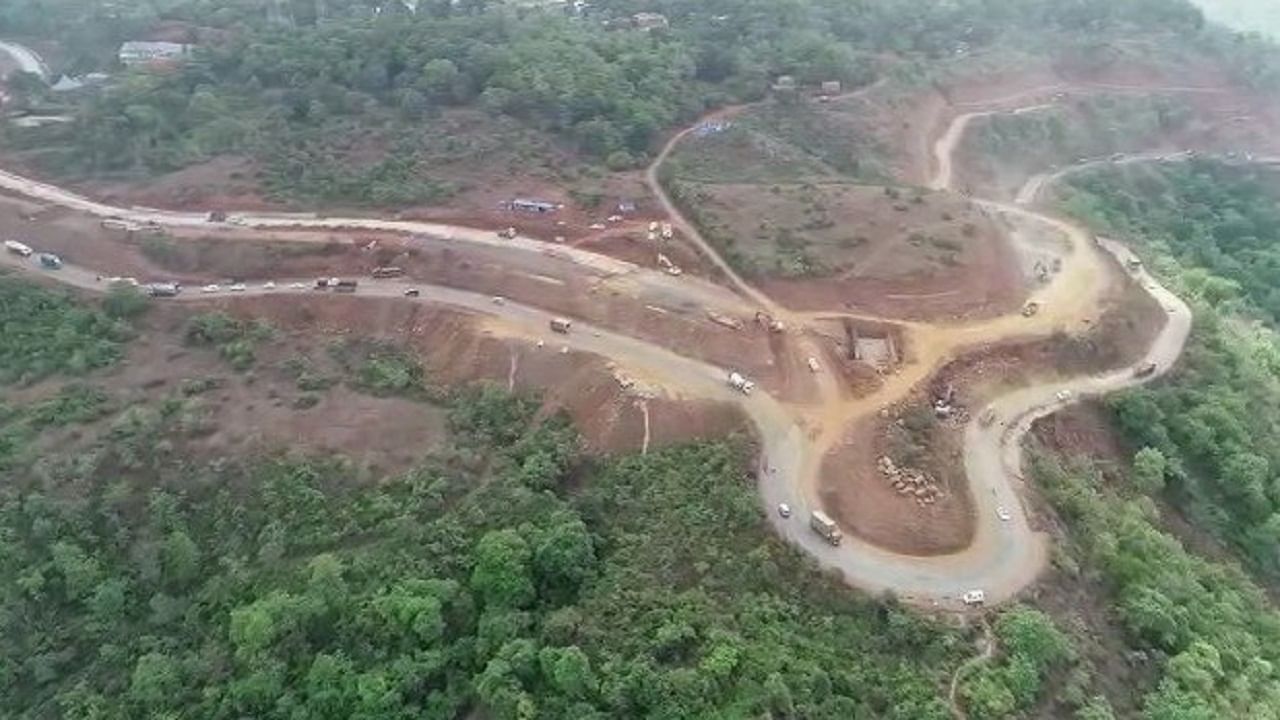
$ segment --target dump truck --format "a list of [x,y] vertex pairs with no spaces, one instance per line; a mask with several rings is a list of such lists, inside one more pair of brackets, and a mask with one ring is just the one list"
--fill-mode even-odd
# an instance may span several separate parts
[[30,257],[33,252],[32,248],[20,242],[12,240],[6,240],[4,243],[5,249],[9,252],[24,257]]
[[810,520],[810,526],[813,531],[823,538],[832,546],[839,546],[842,540],[842,532],[834,521],[828,516],[824,512],[816,510],[812,512]]
[[402,277],[406,272],[401,267],[391,266],[385,266],[381,267],[377,267],[372,270],[372,277],[376,279],[386,279]]
[[63,264],[62,260],[58,255],[50,253],[40,253],[38,257],[40,263],[44,268],[57,270],[61,268]]
[[228,218],[226,211],[215,210],[208,213],[207,218],[207,222],[216,223],[226,222]]
[[552,318],[549,324],[552,331],[562,334],[568,334],[572,324],[570,320],[563,318]]
[[177,283],[167,282],[159,282],[157,283],[149,283],[143,287],[146,294],[151,297],[174,297],[178,295],[180,291],[180,287]]
[[356,292],[358,285],[358,281],[351,279],[342,279],[333,285],[334,292],[343,293],[352,293]]
[[729,373],[727,380],[729,386],[745,395],[750,395],[756,384],[735,370]]
[[138,224],[121,219],[117,217],[109,217],[104,219],[100,222],[100,226],[104,229],[111,230],[119,230],[127,232],[131,232],[135,231],[139,228]]

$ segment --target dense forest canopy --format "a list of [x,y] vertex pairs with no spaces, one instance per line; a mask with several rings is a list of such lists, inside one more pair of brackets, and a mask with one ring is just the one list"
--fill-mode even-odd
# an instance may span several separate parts
[[[643,162],[661,134],[712,106],[760,98],[779,75],[792,75],[805,84],[839,79],[849,88],[872,80],[885,63],[931,62],[1007,42],[1035,46],[1049,41],[1091,44],[1132,32],[1199,37],[1204,23],[1199,11],[1183,0],[1133,0],[1129,2],[1002,0],[926,3],[909,0],[666,0],[600,0],[581,13],[494,2],[420,2],[413,13],[403,3],[242,2],[14,2],[0,6],[0,33],[56,40],[66,58],[59,66],[73,73],[111,67],[120,41],[155,35],[196,44],[195,57],[171,73],[138,73],[87,101],[74,125],[41,133],[35,145],[56,150],[43,155],[46,166],[73,172],[168,171],[226,152],[264,160],[267,186],[279,194],[348,201],[433,200],[442,189],[414,181],[420,163],[406,127],[426,134],[439,113],[464,106],[515,119],[617,169]],[[343,149],[363,141],[392,146],[371,168],[342,163]],[[631,28],[630,17],[639,10],[665,12],[670,26],[647,31]],[[377,184],[382,192],[359,192]]]
[[1151,447],[1157,468],[1147,484],[1158,491],[1167,486],[1197,520],[1239,548],[1254,568],[1269,578],[1280,578],[1280,334],[1280,291],[1275,287],[1280,265],[1280,183],[1275,173],[1202,160],[1151,167],[1090,172],[1072,180],[1064,206],[1102,231],[1135,243],[1161,270],[1176,279],[1181,294],[1193,302],[1197,318],[1190,343],[1174,381],[1121,395],[1112,401],[1120,425],[1138,445]]
[[[80,350],[47,332],[0,337],[1,357],[50,359],[4,384],[40,379],[61,384],[35,401],[0,403],[0,682],[6,718],[247,718],[366,720],[476,717],[504,719],[758,717],[946,719],[941,675],[967,651],[961,632],[886,603],[861,599],[824,574],[768,530],[741,446],[729,440],[605,460],[582,457],[576,432],[560,417],[541,418],[541,402],[487,386],[441,391],[407,353],[380,346],[360,356],[335,345],[354,391],[440,404],[447,411],[451,445],[402,473],[361,479],[363,471],[345,458],[272,451],[236,457],[202,449],[211,389],[235,381],[225,376],[197,377],[144,398],[127,396],[94,369],[121,363],[119,352],[103,354],[96,364],[64,362]],[[32,311],[85,325],[85,342],[111,343],[118,332],[139,332],[132,321],[61,295],[0,276],[0,326],[9,327]],[[273,342],[263,326],[208,312],[188,318],[183,334],[191,352],[223,355],[230,375],[258,367],[233,345]],[[1019,707],[1035,703],[1043,677],[1069,650],[1043,614],[1020,608],[1000,632],[1009,639],[1047,637],[1017,654],[1034,672],[1019,685]]]

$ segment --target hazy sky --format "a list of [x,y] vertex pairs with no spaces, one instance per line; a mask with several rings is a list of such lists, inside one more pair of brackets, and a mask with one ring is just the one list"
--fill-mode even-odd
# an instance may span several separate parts
[[1239,30],[1249,30],[1268,33],[1280,41],[1280,0],[1192,0],[1202,7],[1210,18]]

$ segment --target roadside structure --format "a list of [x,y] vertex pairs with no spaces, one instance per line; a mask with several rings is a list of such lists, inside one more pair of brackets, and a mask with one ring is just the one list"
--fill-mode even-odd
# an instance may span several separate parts
[[140,66],[171,63],[182,59],[189,54],[193,46],[181,43],[144,41],[129,41],[122,44],[118,52],[118,59],[126,66]]

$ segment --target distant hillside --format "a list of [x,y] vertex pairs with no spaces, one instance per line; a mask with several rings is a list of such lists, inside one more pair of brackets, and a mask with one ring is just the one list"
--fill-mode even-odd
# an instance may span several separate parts
[[1255,31],[1267,34],[1280,41],[1280,0],[1193,0],[1203,9],[1207,16],[1214,20],[1241,31]]

